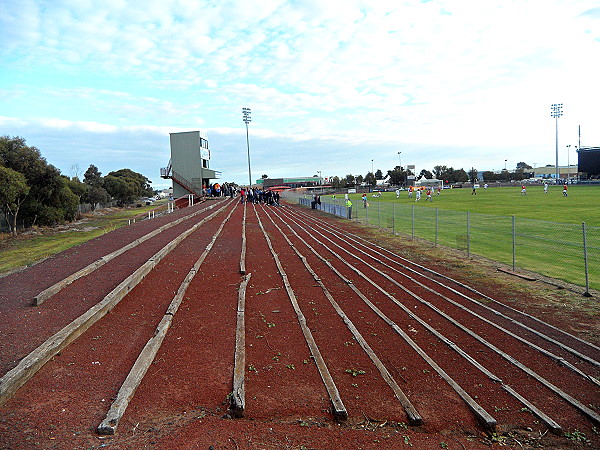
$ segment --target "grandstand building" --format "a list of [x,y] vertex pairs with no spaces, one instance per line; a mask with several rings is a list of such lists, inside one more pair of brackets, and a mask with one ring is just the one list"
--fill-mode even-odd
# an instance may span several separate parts
[[221,172],[210,169],[209,165],[211,156],[206,133],[199,131],[191,131],[187,132],[170,133],[170,138],[171,158],[166,168],[161,168],[161,177],[167,179],[171,179],[173,183],[173,195],[175,199],[190,194],[194,194],[198,196],[203,196],[203,187],[208,187],[212,180],[217,179],[221,177]]

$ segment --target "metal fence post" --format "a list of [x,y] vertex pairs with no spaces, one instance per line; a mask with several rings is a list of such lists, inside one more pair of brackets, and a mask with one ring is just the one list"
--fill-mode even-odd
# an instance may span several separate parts
[[516,226],[515,217],[513,214],[512,219],[512,270],[515,271],[516,263]]
[[438,207],[436,207],[435,210],[436,217],[435,224],[435,245],[437,248],[438,238]]
[[411,205],[412,209],[412,234],[411,236],[414,241],[415,231],[415,222],[414,205]]
[[467,211],[467,256],[470,257],[470,213],[471,212]]
[[584,295],[584,296],[589,297],[591,297],[591,294],[589,292],[589,284],[588,261],[587,254],[586,231],[586,227],[585,222],[582,222],[583,245],[584,257],[585,281],[586,279],[586,289]]

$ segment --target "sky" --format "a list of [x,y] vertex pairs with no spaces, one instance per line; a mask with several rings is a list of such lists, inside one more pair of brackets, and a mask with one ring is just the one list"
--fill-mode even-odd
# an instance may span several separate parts
[[[169,133],[198,130],[207,132],[211,154],[210,168],[222,172],[222,180],[248,184],[247,136],[241,108],[252,109],[249,137],[252,180],[268,175],[272,177],[365,175],[373,169],[385,172],[400,164],[430,170],[436,165],[483,170],[514,169],[519,161],[537,167],[555,163],[557,122],[559,164],[575,163],[579,126],[583,146],[600,146],[600,1],[596,0],[270,0],[242,1],[214,0],[3,0],[0,18],[0,135],[21,136],[66,176],[81,176],[92,163],[104,174],[127,167],[148,177],[158,189],[170,185],[158,175],[170,158]],[[551,103],[563,103],[563,117],[551,118]]]

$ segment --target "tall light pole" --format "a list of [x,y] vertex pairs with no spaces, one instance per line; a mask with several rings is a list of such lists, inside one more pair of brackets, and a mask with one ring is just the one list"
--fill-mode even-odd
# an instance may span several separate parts
[[570,149],[571,145],[569,144],[570,145],[566,145],[567,149],[567,161],[568,163],[567,182],[567,184],[570,177]]
[[403,187],[405,183],[403,182],[405,181],[404,179],[402,167],[401,162],[401,153],[403,152],[398,152],[399,160],[399,165],[401,176],[402,177],[400,183],[401,183]]
[[[372,158],[371,163],[372,161],[372,169],[371,173],[372,175],[372,179],[375,180],[374,172],[374,168],[373,164],[374,160]],[[374,185],[375,184],[371,185],[374,186]]]
[[242,108],[243,120],[246,124],[247,138],[247,151],[248,161],[249,183],[249,187],[253,186],[252,185],[251,168],[250,159],[249,138],[248,129],[248,125],[251,121],[251,109],[249,108],[244,107]]
[[323,194],[323,186],[322,177],[322,173],[319,169],[317,172],[319,176],[319,185],[321,186],[320,193]]
[[563,114],[562,110],[563,104],[559,103],[560,104],[551,104],[551,118],[555,118],[556,140],[556,183],[558,183],[559,176],[558,153],[558,120]]

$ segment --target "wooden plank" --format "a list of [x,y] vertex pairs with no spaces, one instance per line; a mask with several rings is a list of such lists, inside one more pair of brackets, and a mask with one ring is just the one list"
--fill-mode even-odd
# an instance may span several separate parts
[[157,330],[157,334],[149,340],[138,357],[127,377],[120,389],[115,400],[112,404],[106,417],[97,428],[98,433],[102,435],[111,435],[115,433],[118,424],[143,378],[153,361],[163,341],[171,322],[172,315],[164,316]]
[[34,297],[33,305],[38,306],[51,297],[81,277],[88,275],[101,267],[108,262],[165,230],[174,226],[207,210],[214,208],[216,204],[213,205],[168,223],[149,233],[137,239],[123,247],[108,254],[100,258],[92,263],[42,291]]
[[238,418],[242,417],[245,409],[245,315],[245,298],[247,286],[250,280],[251,273],[248,273],[240,285],[238,296],[238,303],[237,318],[236,335],[235,358],[234,367],[233,386],[230,404],[232,416]]
[[247,249],[246,230],[246,203],[244,203],[244,210],[242,226],[242,245],[240,261],[240,274],[246,274],[246,253]]
[[553,433],[558,435],[562,434],[562,427],[525,398],[519,394],[513,389],[509,386],[504,384],[501,386],[508,392],[524,404],[530,411],[547,425]]
[[0,405],[2,405],[50,359],[73,341],[118,304],[160,261],[165,256],[183,240],[204,223],[219,213],[226,206],[224,206],[196,224],[166,245],[109,293],[102,300],[62,329],[49,338],[20,361],[18,365],[4,375],[0,380]]
[[272,254],[284,283],[288,296],[297,315],[300,326],[324,384],[332,403],[332,410],[335,418],[342,421],[347,419],[348,415],[338,390],[314,339],[310,330],[306,324],[306,320],[298,304],[294,293],[288,280],[288,278],[276,252],[274,250],[271,241],[266,232],[257,213],[258,223],[263,232],[265,238]]
[[528,275],[518,273],[511,270],[506,269],[502,268],[498,268],[497,270],[504,273],[521,278],[528,281],[536,281],[536,278],[533,277]]
[[[382,377],[392,390],[407,414],[408,420],[411,425],[417,426],[423,424],[423,419],[406,395],[399,386],[393,377],[366,341],[362,335],[332,296],[330,292],[312,268],[305,257],[299,251],[293,244],[292,247],[306,268],[321,288],[331,304],[353,335],[361,347],[369,357],[380,373]],[[282,231],[282,233],[288,242],[292,244]],[[275,225],[281,233],[281,229],[275,224]]]
[[[457,383],[407,334],[368,299],[351,281],[343,276],[331,263],[321,256],[312,247],[308,246],[320,259],[335,273],[344,280],[348,280],[348,284],[355,293],[381,318],[397,333],[448,383],[463,400],[482,424],[490,430],[494,430],[498,422],[483,408]],[[377,289],[392,300],[398,302],[395,298],[366,276],[358,269],[346,261],[334,251],[330,249],[328,250],[351,270],[371,284]],[[369,266],[369,264],[357,257],[359,260]]]
[[119,423],[136,391],[160,348],[175,315],[183,301],[186,292],[188,288],[221,232],[225,224],[234,212],[235,206],[223,221],[204,251],[189,271],[186,277],[179,287],[157,328],[154,336],[145,345],[121,387],[105,418],[97,428],[98,434],[110,435],[114,434]]

